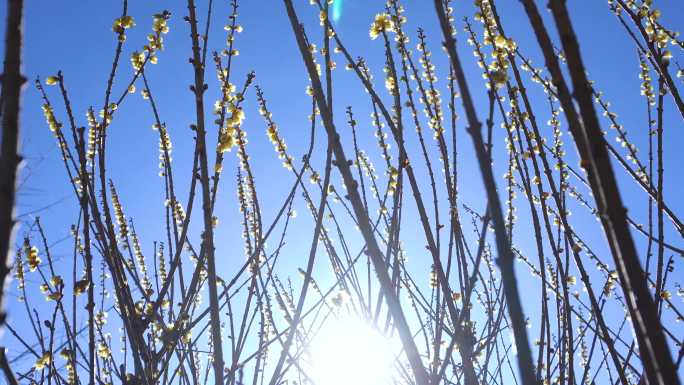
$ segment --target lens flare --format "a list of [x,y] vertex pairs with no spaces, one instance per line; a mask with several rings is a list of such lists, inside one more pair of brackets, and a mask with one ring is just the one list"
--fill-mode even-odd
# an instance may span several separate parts
[[310,349],[310,361],[312,378],[316,385],[390,385],[392,381],[396,354],[401,351],[398,341],[394,338],[387,337],[364,321],[354,317],[350,316],[328,321],[312,342]]
[[342,4],[343,0],[334,0],[332,8],[332,18],[334,22],[338,22],[341,17],[342,9]]

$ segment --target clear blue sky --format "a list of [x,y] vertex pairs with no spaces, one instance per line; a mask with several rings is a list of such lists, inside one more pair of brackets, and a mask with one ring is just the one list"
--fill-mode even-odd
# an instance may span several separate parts
[[[63,71],[79,124],[85,125],[85,110],[92,105],[98,111],[104,102],[104,90],[116,43],[110,25],[121,12],[117,1],[25,1],[23,73],[31,80],[24,91],[22,118],[22,151],[26,159],[20,180],[18,212],[23,225],[39,214],[52,243],[68,238],[53,249],[58,258],[69,258],[69,225],[76,220],[78,209],[55,142],[43,119],[39,94],[31,82],[37,76],[45,77]],[[303,153],[307,140],[310,99],[304,94],[308,80],[281,1],[272,0],[242,0],[238,20],[245,30],[237,38],[236,47],[239,51],[232,81],[240,86],[247,72],[256,70],[256,83],[264,89],[272,113],[295,158]],[[151,26],[151,15],[167,8],[172,14],[164,51],[159,54],[159,64],[146,69],[163,121],[167,122],[173,145],[174,172],[184,202],[193,146],[189,125],[195,121],[193,97],[188,88],[192,80],[192,69],[187,60],[190,54],[189,27],[181,18],[188,12],[182,1],[129,1],[129,14],[134,15],[137,26],[129,31],[115,94],[121,93],[132,71],[128,58],[133,50],[140,49]],[[158,135],[150,128],[154,121],[148,104],[137,94],[125,102],[109,130],[109,175],[117,185],[126,214],[135,218],[147,254],[152,254],[152,241],[163,239],[163,180],[158,177]],[[617,112],[629,135],[641,149],[646,149],[647,131],[643,97],[639,96],[638,62],[636,52],[616,18],[609,12],[606,0],[576,0],[568,2],[589,74]],[[258,113],[253,88],[247,96],[245,125],[263,211],[269,222],[285,196],[280,186],[290,186],[292,175],[280,166]],[[375,14],[383,11],[383,0],[344,0],[336,26],[339,34],[354,56],[364,56],[369,62],[379,89],[383,89],[381,42],[368,39],[368,28]],[[353,74],[344,70],[343,58],[338,55],[334,95],[338,129],[347,133],[343,108],[351,104],[360,124],[361,147],[371,154],[379,174],[383,173],[370,123],[368,98]],[[234,191],[235,156],[229,154],[216,211],[220,221],[216,234],[218,253],[225,253],[218,272],[227,274],[244,261],[239,252],[231,254],[230,250],[242,250]],[[672,105],[666,107],[665,141],[666,197],[674,212],[684,213],[682,172],[680,150],[684,137],[684,127]],[[415,48],[415,28],[424,27],[438,70],[441,87],[445,85],[446,56],[440,53],[437,26],[432,2],[425,0],[406,0],[409,33]],[[525,54],[540,66],[543,62],[521,5],[515,0],[503,0],[497,2],[508,34],[514,38]],[[482,211],[487,203],[482,198],[481,181],[462,119],[459,126],[461,161],[461,202]],[[474,14],[472,2],[455,2],[459,47],[482,121],[488,105],[480,71],[465,41],[462,18]],[[303,239],[290,240],[282,271],[299,281],[296,267],[303,267],[310,240],[310,218],[300,198],[297,207]],[[572,221],[577,228],[587,227],[583,237],[612,265],[600,228],[592,217],[575,208]],[[215,1],[209,47],[218,50],[223,49],[229,2]],[[412,266],[420,271],[430,267],[422,236],[410,239],[411,229],[404,226],[404,241]],[[623,190],[623,198],[634,217],[645,223],[646,197],[630,181]],[[684,2],[673,0],[655,1],[663,11],[663,23],[675,28],[683,26]],[[522,194],[518,194],[519,219],[514,241],[530,254],[535,250],[526,233],[529,221]],[[297,0],[298,9],[312,41],[319,43],[318,12],[306,5],[309,1]],[[208,106],[215,100],[217,84],[212,66],[207,72]],[[525,269],[518,269],[522,290],[534,290],[534,299],[538,298],[537,284],[525,282],[529,275]],[[9,323],[17,322],[24,315],[12,297],[9,301]],[[324,151],[321,130],[315,156],[320,166]],[[504,175],[505,158],[496,158],[496,176]],[[498,130],[494,144],[502,155],[503,131]],[[539,88],[531,90],[534,100],[542,100],[543,94]],[[566,152],[575,153],[566,131]],[[536,312],[538,304],[525,303],[528,313]],[[206,2],[200,1],[199,13],[204,21]],[[553,31],[553,23],[545,12],[546,26]],[[636,236],[642,254],[645,249],[642,237]],[[682,280],[681,272],[676,271],[671,282]],[[12,347],[11,337],[4,335],[2,341]],[[670,238],[676,246],[683,243],[676,236]],[[20,240],[27,228],[22,226],[17,234]],[[505,180],[497,179],[502,193]],[[5,17],[4,5],[0,11],[0,21]],[[615,168],[622,181],[625,172]],[[412,200],[406,214],[414,212]],[[549,116],[539,116],[540,122],[545,122]],[[409,146],[417,146],[413,136]],[[51,89],[54,102],[58,95]]]

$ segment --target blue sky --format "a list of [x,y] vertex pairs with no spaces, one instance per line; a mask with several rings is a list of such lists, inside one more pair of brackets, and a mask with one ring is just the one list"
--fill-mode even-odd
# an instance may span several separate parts
[[[102,108],[105,86],[116,42],[110,26],[120,12],[119,1],[26,1],[23,73],[32,81],[37,76],[46,77],[62,69],[79,124],[84,125],[87,107]],[[274,117],[293,154],[298,160],[307,145],[310,99],[304,94],[308,80],[281,2],[272,0],[243,0],[240,5],[238,20],[245,30],[237,37],[236,48],[240,51],[232,77],[239,87],[248,71],[256,71],[256,82],[264,91]],[[132,71],[128,58],[132,51],[141,47],[151,26],[152,14],[168,9],[172,14],[169,33],[165,37],[166,49],[159,54],[159,63],[146,70],[163,121],[167,122],[173,145],[174,170],[184,202],[193,146],[189,125],[194,121],[194,102],[188,87],[192,80],[192,69],[187,60],[190,54],[189,27],[181,18],[188,12],[182,1],[155,2],[130,1],[128,13],[135,17],[136,27],[129,31],[115,94],[122,92]],[[109,175],[116,183],[126,214],[134,218],[149,255],[153,240],[163,239],[163,180],[158,177],[158,138],[150,108],[138,93],[125,102],[109,131]],[[639,92],[637,53],[616,18],[610,14],[605,0],[577,0],[568,2],[589,75],[606,96],[635,143],[645,150],[647,135],[644,101]],[[69,258],[69,225],[76,220],[78,210],[54,140],[43,119],[39,93],[30,81],[24,92],[22,118],[22,150],[26,160],[20,180],[18,211],[22,224],[31,222],[39,214],[58,258]],[[263,211],[269,221],[286,196],[280,186],[289,186],[293,176],[280,166],[257,111],[254,90],[247,94],[245,127]],[[353,56],[363,55],[371,66],[378,88],[383,90],[381,42],[368,39],[368,28],[375,14],[383,10],[383,0],[343,0],[335,27]],[[368,97],[353,73],[344,70],[343,57],[337,56],[338,69],[334,71],[334,95],[338,129],[349,144],[344,107],[351,105],[360,124],[360,145],[372,156],[379,174],[383,172],[370,125]],[[229,250],[242,250],[237,212],[234,185],[235,155],[229,154],[216,208],[220,223],[216,235],[218,250],[228,253],[219,262],[219,273],[229,273],[243,262],[242,256]],[[684,213],[684,204],[678,199],[684,192],[679,151],[684,138],[682,121],[668,100],[665,116],[665,196],[675,213]],[[415,28],[424,27],[437,66],[441,87],[445,85],[446,56],[440,52],[436,17],[430,0],[406,0],[411,47],[416,46]],[[537,65],[544,63],[522,8],[518,1],[504,0],[497,4],[507,32]],[[485,210],[480,177],[462,119],[459,124],[461,163],[461,202],[479,210]],[[459,2],[456,8],[459,48],[482,121],[485,117],[488,102],[481,73],[465,41],[462,18],[474,14],[472,2]],[[300,198],[296,204],[302,239],[291,240],[281,270],[299,281],[296,268],[304,266],[310,240],[310,218]],[[584,230],[584,238],[612,265],[598,222],[585,212],[575,208],[572,219],[575,226]],[[419,271],[430,268],[422,236],[408,225],[403,237],[411,266]],[[625,201],[634,217],[645,220],[646,196],[631,182],[625,183],[624,172],[616,167]],[[223,49],[226,35],[223,29],[230,11],[228,1],[215,1],[209,49]],[[517,200],[519,219],[514,241],[531,254],[534,249],[526,230],[530,227],[522,192]],[[682,25],[683,1],[663,0],[655,2],[663,12],[663,23],[675,28]],[[317,11],[298,0],[297,7],[312,41],[320,42]],[[212,67],[206,76],[209,87],[207,105],[212,104],[218,87]],[[518,269],[522,290],[537,290],[525,269]],[[12,298],[9,302],[10,323],[19,321],[22,311]],[[314,157],[320,166],[325,155],[321,130]],[[505,173],[505,157],[495,158],[495,176]],[[495,134],[494,146],[503,154],[503,130]],[[540,87],[529,87],[535,101],[544,100]],[[574,157],[574,149],[566,132],[566,151]],[[524,303],[529,314],[538,310],[538,304]],[[682,242],[672,231],[670,241],[681,247]],[[642,237],[636,235],[640,252],[646,249]],[[545,12],[546,27],[553,31],[550,15]],[[207,2],[199,2],[199,15],[204,15]],[[27,232],[27,226],[19,228],[18,240]],[[359,244],[358,234],[344,234]],[[4,335],[2,341],[12,347],[11,337]],[[418,149],[414,136],[408,146]],[[504,179],[497,179],[502,194]],[[411,202],[406,215],[415,212]],[[5,18],[5,8],[0,10],[0,20]],[[674,282],[683,276],[676,270]],[[52,89],[53,102],[58,95]],[[549,116],[538,117],[544,123]],[[607,130],[606,119],[600,121]]]

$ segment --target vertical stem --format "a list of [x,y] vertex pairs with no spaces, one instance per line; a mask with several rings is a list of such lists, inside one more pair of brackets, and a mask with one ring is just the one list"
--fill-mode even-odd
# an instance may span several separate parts
[[664,87],[664,79],[660,75],[658,85],[657,128],[657,217],[658,239],[658,251],[657,260],[655,301],[657,309],[662,306],[662,294],[664,282],[663,274],[664,266],[664,249],[663,245],[664,239],[663,206],[663,176],[664,172],[663,165],[663,102],[665,90]]
[[10,271],[7,265],[11,253],[15,221],[14,214],[16,179],[21,157],[18,153],[19,141],[19,116],[21,89],[25,79],[20,73],[21,58],[22,32],[21,28],[23,0],[9,0],[7,4],[7,22],[4,65],[2,80],[2,89],[0,99],[0,112],[2,116],[2,139],[0,159],[0,213],[0,327],[5,323],[5,317],[3,299],[6,278]]
[[582,162],[588,170],[593,192],[599,211],[601,220],[616,266],[634,328],[645,370],[645,375],[651,385],[676,385],[680,383],[658,316],[654,302],[649,291],[633,240],[627,224],[626,213],[620,194],[593,103],[591,91],[580,52],[576,36],[572,27],[564,0],[550,0],[549,6],[553,14],[567,60],[568,66],[574,89],[574,97],[578,103],[583,125],[578,125],[581,131],[575,137],[575,141],[584,142],[585,152]]
[[0,367],[5,375],[8,385],[19,385],[9,365],[6,355],[6,347],[0,347]]
[[312,82],[316,102],[319,107],[326,131],[335,156],[335,164],[338,168],[343,178],[353,209],[366,244],[367,252],[375,268],[382,290],[387,301],[389,311],[392,316],[418,385],[428,385],[429,381],[427,373],[423,365],[416,345],[401,307],[399,299],[393,288],[381,251],[374,236],[373,231],[368,214],[363,205],[358,189],[358,184],[354,179],[350,169],[350,163],[347,159],[341,144],[340,139],[333,122],[329,107],[325,99],[321,82],[310,54],[291,0],[284,0],[292,28],[301,54]]
[[202,201],[204,225],[203,242],[207,264],[210,316],[213,350],[213,364],[215,379],[215,385],[223,385],[223,373],[224,367],[217,287],[217,281],[214,250],[214,243],[210,189],[206,142],[206,133],[204,121],[204,106],[203,97],[206,87],[204,80],[204,67],[199,44],[199,38],[194,0],[188,0],[189,20],[190,25],[193,56],[191,60],[194,70],[195,81],[193,88],[196,106],[196,117],[197,149],[199,153],[200,169],[200,179],[202,190]]
[[537,384],[532,363],[532,356],[526,331],[526,323],[519,296],[513,263],[514,259],[506,229],[500,201],[497,191],[489,154],[481,133],[481,124],[478,119],[456,48],[450,25],[446,16],[442,0],[434,0],[435,7],[444,39],[444,44],[452,64],[461,93],[468,124],[468,132],[472,138],[480,169],[487,194],[489,212],[492,217],[495,231],[498,255],[497,262],[501,270],[506,301],[518,351],[518,363],[523,385]]

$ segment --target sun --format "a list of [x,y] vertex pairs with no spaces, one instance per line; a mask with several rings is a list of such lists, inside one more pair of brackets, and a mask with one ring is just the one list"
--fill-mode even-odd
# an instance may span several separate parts
[[401,351],[395,338],[390,338],[366,321],[354,316],[341,316],[336,318],[327,320],[320,331],[314,338],[309,348],[311,371],[311,378],[316,385],[381,385],[393,383],[393,373],[397,355]]

